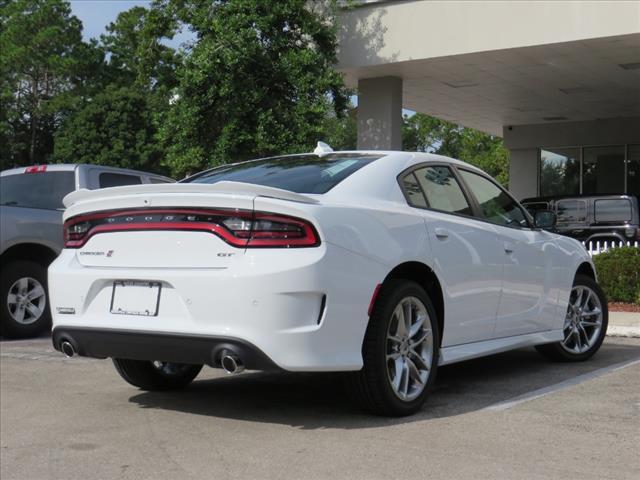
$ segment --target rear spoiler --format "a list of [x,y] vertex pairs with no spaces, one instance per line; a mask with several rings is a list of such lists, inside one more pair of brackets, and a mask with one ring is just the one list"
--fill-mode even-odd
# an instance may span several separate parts
[[214,184],[194,183],[173,183],[136,185],[116,187],[94,190],[80,189],[71,193],[64,197],[63,202],[67,208],[75,204],[88,200],[134,195],[169,193],[220,193],[232,195],[252,195],[258,197],[265,197],[291,201],[300,203],[313,204],[320,203],[315,199],[305,195],[277,188],[239,182],[227,181],[222,181]]

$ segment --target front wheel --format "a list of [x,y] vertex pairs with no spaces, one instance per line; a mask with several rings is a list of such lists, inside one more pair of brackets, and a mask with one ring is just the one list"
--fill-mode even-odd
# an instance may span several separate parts
[[202,369],[202,365],[194,365],[157,361],[145,361],[121,359],[112,359],[117,371],[123,379],[132,385],[144,390],[170,390],[183,388],[191,383]]
[[564,338],[561,342],[537,346],[536,349],[545,356],[556,361],[581,361],[589,359],[598,351],[605,337],[608,324],[608,309],[606,297],[599,285],[590,277],[583,275],[577,275],[571,292],[563,329]]
[[362,370],[353,374],[348,385],[354,397],[365,409],[375,414],[391,416],[403,416],[413,414],[421,408],[435,379],[438,361],[439,341],[438,323],[434,307],[428,295],[417,283],[406,280],[392,280],[385,283],[374,306],[365,337],[362,353],[364,366]]

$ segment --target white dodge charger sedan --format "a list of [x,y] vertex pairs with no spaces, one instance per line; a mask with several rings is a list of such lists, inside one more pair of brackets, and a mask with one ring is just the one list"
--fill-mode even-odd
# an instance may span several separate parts
[[440,366],[530,345],[554,360],[586,360],[599,349],[607,329],[607,304],[588,254],[579,242],[544,230],[556,222],[552,212],[538,212],[534,219],[501,186],[477,168],[457,160],[425,153],[364,151],[333,152],[320,148],[316,153],[276,157],[221,166],[190,177],[182,183],[119,187],[95,191],[79,190],[65,197],[65,249],[49,270],[54,347],[66,354],[112,359],[124,380],[145,390],[186,387],[206,364],[234,374],[246,369],[314,372],[351,371],[349,386],[367,410],[382,415],[408,415],[421,408]]

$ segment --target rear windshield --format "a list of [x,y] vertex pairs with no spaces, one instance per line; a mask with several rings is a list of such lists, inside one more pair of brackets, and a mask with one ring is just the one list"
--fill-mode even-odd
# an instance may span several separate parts
[[325,193],[349,176],[361,168],[381,157],[381,155],[345,154],[335,154],[320,157],[316,155],[308,155],[281,157],[245,162],[233,165],[223,166],[188,179],[183,182],[204,183],[216,183],[222,181],[234,181],[278,188],[298,193],[312,193],[321,194]]
[[75,189],[75,175],[73,171],[59,171],[55,172],[15,174],[0,177],[0,205],[56,210],[63,208],[62,198]]

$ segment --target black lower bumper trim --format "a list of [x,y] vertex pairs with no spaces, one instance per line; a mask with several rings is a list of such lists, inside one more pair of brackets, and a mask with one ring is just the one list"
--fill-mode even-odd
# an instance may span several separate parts
[[264,352],[248,342],[234,338],[166,333],[154,333],[125,330],[80,328],[74,327],[58,327],[53,330],[52,339],[54,348],[61,352],[61,344],[66,341],[70,342],[78,355],[97,358],[116,358],[138,360],[156,360],[189,364],[205,364],[219,369],[221,353],[225,350],[235,353],[249,370],[282,371]]

